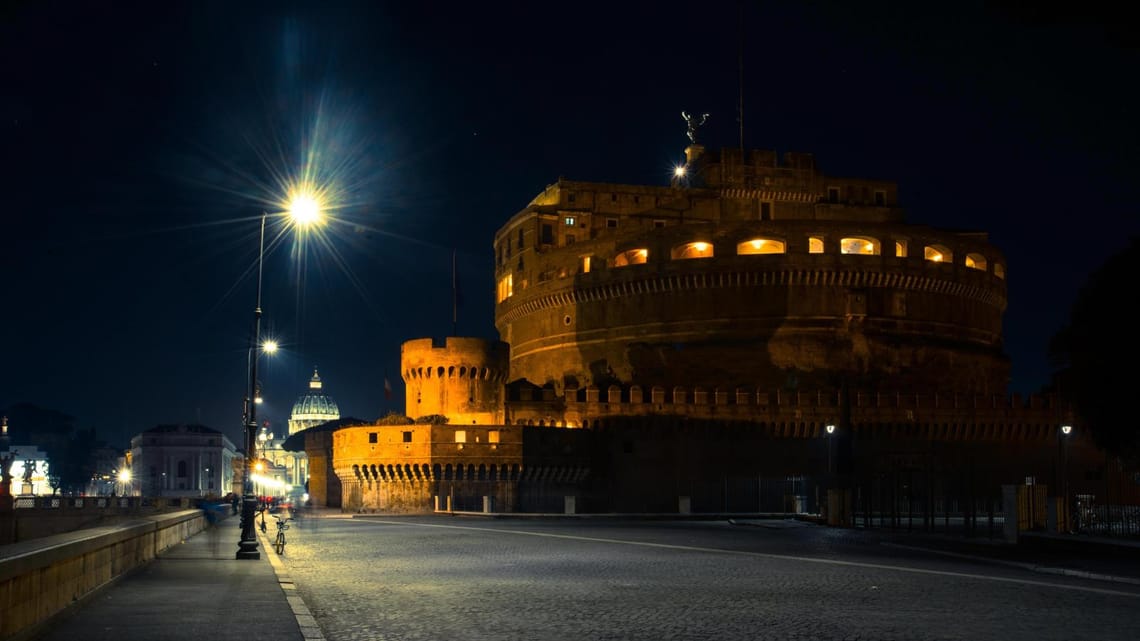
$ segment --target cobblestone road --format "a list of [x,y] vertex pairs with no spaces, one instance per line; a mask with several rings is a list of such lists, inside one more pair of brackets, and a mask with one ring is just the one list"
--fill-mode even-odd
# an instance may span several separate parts
[[329,640],[463,641],[468,640],[726,640],[731,639],[834,640],[1135,640],[1140,627],[1140,586],[1054,577],[956,558],[931,557],[882,546],[851,531],[812,527],[785,530],[706,522],[490,519],[430,517],[308,519],[292,528],[284,559],[302,596]]

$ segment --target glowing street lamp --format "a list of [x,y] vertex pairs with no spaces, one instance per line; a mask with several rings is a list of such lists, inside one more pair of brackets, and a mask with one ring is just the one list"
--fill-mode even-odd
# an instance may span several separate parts
[[131,471],[125,468],[120,470],[117,476],[117,479],[120,485],[120,489],[119,494],[130,496],[131,494]]
[[[257,456],[257,407],[261,400],[257,374],[258,358],[263,353],[273,354],[279,348],[275,341],[269,340],[262,344],[260,336],[261,305],[265,242],[265,231],[268,213],[263,212],[260,221],[256,300],[251,340],[247,356],[248,386],[245,401],[245,416],[244,435],[246,455],[241,518],[241,533],[236,558],[255,560],[260,558],[255,530],[255,516],[257,500],[253,486],[254,462]],[[305,183],[289,189],[285,212],[297,227],[304,228],[323,222],[324,205],[321,196],[321,191]]]

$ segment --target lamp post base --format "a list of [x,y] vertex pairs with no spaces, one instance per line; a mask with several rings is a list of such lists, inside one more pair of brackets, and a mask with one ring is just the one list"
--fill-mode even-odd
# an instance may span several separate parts
[[256,497],[251,494],[243,495],[241,522],[241,536],[239,542],[239,548],[236,554],[235,558],[239,560],[257,560],[261,558],[258,549],[258,542],[254,528],[256,501]]

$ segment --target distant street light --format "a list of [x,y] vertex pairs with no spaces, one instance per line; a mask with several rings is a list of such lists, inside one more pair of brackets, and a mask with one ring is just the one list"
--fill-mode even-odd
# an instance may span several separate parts
[[1059,473],[1058,471],[1061,499],[1061,508],[1067,514],[1071,513],[1068,507],[1067,474],[1066,447],[1066,442],[1073,429],[1071,425],[1066,424],[1060,427],[1058,436],[1059,458]]
[[827,471],[829,476],[832,474],[832,437],[836,429],[835,424],[828,424],[826,427],[826,431],[828,435],[828,467]]

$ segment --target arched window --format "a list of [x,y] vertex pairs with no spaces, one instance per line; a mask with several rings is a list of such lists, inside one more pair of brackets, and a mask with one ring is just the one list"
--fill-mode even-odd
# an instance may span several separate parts
[[967,268],[983,271],[987,271],[987,262],[984,256],[978,253],[970,253],[966,255],[964,263]]
[[768,238],[754,238],[737,244],[737,255],[770,254],[783,254],[787,250],[784,241]]
[[895,240],[895,256],[903,258],[907,257],[907,241],[903,240]]
[[632,249],[621,253],[616,256],[614,260],[614,267],[620,267],[636,264],[643,264],[647,262],[648,256],[648,249],[643,248],[639,249]]
[[950,263],[953,259],[952,251],[947,247],[943,245],[929,245],[924,248],[924,256],[925,260],[933,262],[945,262]]
[[880,244],[876,239],[868,237],[849,237],[840,239],[841,254],[880,255]]
[[822,237],[814,236],[809,237],[809,253],[817,254],[824,253],[824,243]]
[[1004,266],[1000,263],[995,263],[993,267],[993,272],[995,276],[1001,279],[1005,279],[1005,270]]
[[682,259],[705,258],[714,256],[714,249],[712,244],[704,241],[697,241],[678,246],[672,249],[671,259]]

